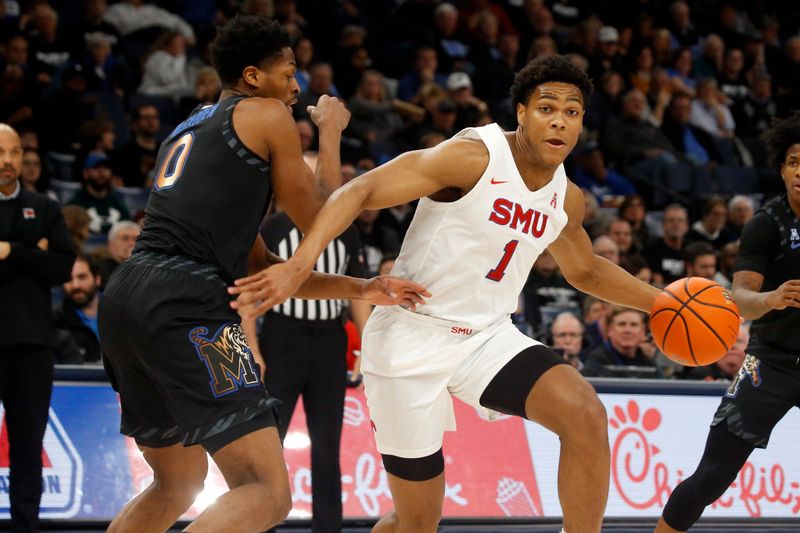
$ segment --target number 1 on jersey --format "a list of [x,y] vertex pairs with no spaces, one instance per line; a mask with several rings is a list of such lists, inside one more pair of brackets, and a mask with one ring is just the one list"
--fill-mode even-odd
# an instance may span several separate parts
[[491,280],[497,282],[501,281],[505,274],[505,271],[518,245],[518,240],[511,240],[504,246],[504,254],[496,267],[488,272],[486,277]]

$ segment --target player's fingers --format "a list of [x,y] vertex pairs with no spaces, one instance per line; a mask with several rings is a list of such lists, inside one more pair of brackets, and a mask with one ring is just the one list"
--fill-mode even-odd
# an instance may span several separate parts
[[415,311],[416,309],[416,304],[412,301],[411,300],[406,298],[407,299],[403,299],[402,303],[400,305],[406,309],[410,311]]
[[408,299],[412,301],[417,305],[421,305],[425,303],[424,299],[418,294],[416,292],[406,291],[405,296]]

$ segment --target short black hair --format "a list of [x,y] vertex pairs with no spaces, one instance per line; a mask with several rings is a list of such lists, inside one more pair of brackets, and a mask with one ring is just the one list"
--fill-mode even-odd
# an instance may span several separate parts
[[243,69],[249,66],[258,66],[278,58],[284,49],[291,46],[289,35],[277,21],[263,17],[239,15],[218,30],[217,36],[211,47],[212,62],[224,86],[234,86],[241,77]]
[[800,144],[800,112],[795,112],[794,114],[782,120],[775,119],[771,127],[763,132],[761,137],[762,141],[766,144],[768,152],[768,160],[769,166],[780,172],[780,169],[785,160],[788,151],[791,146],[795,144]]
[[693,266],[699,257],[710,255],[714,255],[716,258],[716,252],[713,246],[709,243],[705,241],[694,241],[685,248],[684,255],[686,263]]
[[584,106],[588,105],[589,100],[594,90],[592,82],[586,73],[571,63],[565,56],[554,55],[547,57],[534,59],[518,72],[511,88],[512,109],[516,109],[517,104],[526,105],[532,93],[539,84],[550,82],[560,82],[574,85],[581,91],[584,101]]
[[94,257],[82,251],[78,253],[77,252],[75,262],[82,261],[86,263],[93,277],[100,275],[100,272],[98,263]]

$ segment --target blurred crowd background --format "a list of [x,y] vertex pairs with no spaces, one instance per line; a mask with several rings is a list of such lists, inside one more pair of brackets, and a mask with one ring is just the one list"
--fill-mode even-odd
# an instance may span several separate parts
[[[294,109],[303,149],[313,165],[316,131],[305,109],[325,93],[345,100],[353,116],[341,142],[344,182],[408,150],[434,146],[464,128],[497,122],[507,130],[517,127],[508,92],[515,72],[533,58],[562,53],[591,76],[597,91],[587,106],[581,141],[566,163],[568,176],[586,191],[586,224],[596,252],[658,287],[688,275],[708,277],[729,286],[741,228],[767,198],[784,190],[776,171],[769,168],[759,136],[775,117],[785,117],[800,107],[800,11],[792,1],[528,0],[171,0],[155,1],[58,0],[46,1],[0,0],[0,120],[19,130],[24,148],[22,186],[51,195],[61,203],[78,255],[71,280],[56,295],[56,316],[62,332],[60,363],[97,363],[101,357],[95,332],[75,311],[96,303],[110,272],[129,256],[139,231],[160,141],[198,105],[215,102],[222,87],[208,56],[216,27],[240,12],[277,19],[292,37],[301,93]],[[553,345],[587,375],[601,375],[727,379],[739,369],[748,337],[745,325],[732,352],[712,368],[679,368],[658,353],[649,336],[644,314],[613,308],[569,287],[547,253],[533,267],[514,320],[522,330]],[[369,272],[386,272],[397,253],[416,206],[409,204],[386,210],[363,212],[356,223]]]

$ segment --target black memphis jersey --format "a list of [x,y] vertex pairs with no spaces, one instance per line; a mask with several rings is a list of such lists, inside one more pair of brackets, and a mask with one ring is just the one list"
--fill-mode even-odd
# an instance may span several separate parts
[[[787,281],[800,278],[800,220],[790,207],[785,194],[768,202],[745,226],[742,233],[739,253],[733,271],[753,271],[765,276],[761,292],[773,291]],[[773,310],[753,322],[748,352],[760,359],[796,364],[800,357],[800,309],[789,307],[781,311]]]
[[228,282],[246,274],[248,255],[257,236],[259,225],[266,212],[270,198],[269,164],[243,145],[233,128],[232,116],[235,105],[244,98],[237,96],[223,100],[214,105],[199,107],[167,137],[159,149],[152,191],[145,210],[144,228],[133,252],[145,250],[171,255],[185,256],[199,262],[217,266]]

